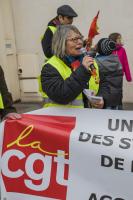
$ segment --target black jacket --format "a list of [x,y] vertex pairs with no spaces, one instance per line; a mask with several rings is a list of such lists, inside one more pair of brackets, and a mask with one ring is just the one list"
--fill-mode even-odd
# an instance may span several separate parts
[[108,56],[99,56],[95,57],[97,63],[99,67],[100,77],[100,86],[99,90],[98,95],[103,96],[105,103],[105,108],[109,106],[115,106],[122,105],[122,99],[123,95],[122,94],[123,82],[122,67],[117,55],[112,54]]
[[[49,29],[51,28],[47,27],[46,31],[45,32],[41,41],[43,51],[45,56],[48,58],[52,57],[53,53],[52,55],[52,44],[53,32]],[[48,27],[49,26],[54,26],[55,27],[60,24],[59,23],[59,22],[57,17],[53,19],[48,23]]]
[[83,66],[82,65],[77,69],[65,80],[62,77],[59,73],[54,67],[49,64],[45,64],[45,65],[42,69],[41,74],[41,78],[42,88],[44,92],[48,95],[50,99],[59,104],[67,104],[74,100],[83,90],[83,89],[88,88],[88,82],[91,76],[90,72]]
[[0,109],[0,118],[2,118],[7,114],[12,112],[16,112],[16,110],[13,106],[12,96],[11,95],[8,90],[5,79],[4,74],[4,73],[1,66],[0,67],[0,92],[2,96],[4,107],[4,109]]

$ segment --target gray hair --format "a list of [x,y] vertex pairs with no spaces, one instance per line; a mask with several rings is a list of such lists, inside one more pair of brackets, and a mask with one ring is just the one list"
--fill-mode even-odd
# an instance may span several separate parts
[[76,33],[77,33],[82,36],[82,35],[78,29],[73,25],[59,25],[57,29],[53,36],[52,43],[52,50],[53,54],[60,58],[63,58],[66,54],[66,44],[67,38],[69,34],[70,31],[72,31]]

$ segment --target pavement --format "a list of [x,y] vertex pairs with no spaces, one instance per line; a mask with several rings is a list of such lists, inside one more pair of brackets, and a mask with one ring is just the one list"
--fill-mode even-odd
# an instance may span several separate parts
[[[43,102],[38,102],[32,103],[34,102],[29,103],[31,102],[26,103],[25,101],[25,103],[21,102],[17,102],[19,103],[15,103],[14,105],[16,108],[19,114],[20,113],[24,113],[39,109],[43,107]],[[133,110],[133,103],[123,103],[123,106],[124,110]]]
[[36,103],[30,102],[32,103],[28,102],[29,103],[25,102],[17,102],[19,103],[15,103],[14,106],[17,110],[18,113],[24,113],[39,109],[43,107],[43,103],[41,102],[34,102]]

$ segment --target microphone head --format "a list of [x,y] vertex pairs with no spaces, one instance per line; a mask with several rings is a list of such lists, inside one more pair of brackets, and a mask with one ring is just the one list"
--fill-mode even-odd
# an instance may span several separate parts
[[87,55],[87,52],[86,47],[85,49],[84,47],[80,49],[81,54]]
[[87,55],[91,57],[95,58],[96,54],[96,51],[92,50],[91,51],[87,51],[86,48],[82,48],[80,49],[81,55],[82,53],[85,57]]

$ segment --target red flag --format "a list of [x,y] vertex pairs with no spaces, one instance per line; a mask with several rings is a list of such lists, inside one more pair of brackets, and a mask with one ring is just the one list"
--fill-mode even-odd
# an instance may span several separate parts
[[99,34],[98,29],[97,22],[99,14],[99,10],[97,14],[92,21],[91,25],[90,26],[88,37],[88,39],[92,39],[96,36],[94,35],[98,35]]
[[96,15],[92,21],[92,22],[90,26],[88,35],[87,48],[90,47],[91,47],[92,40],[95,36],[99,34],[98,29],[97,22],[99,14],[99,10],[97,14],[98,15]]

